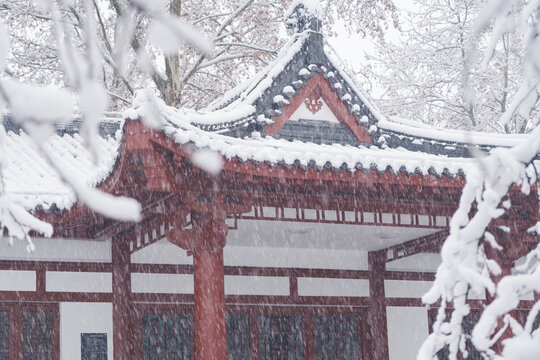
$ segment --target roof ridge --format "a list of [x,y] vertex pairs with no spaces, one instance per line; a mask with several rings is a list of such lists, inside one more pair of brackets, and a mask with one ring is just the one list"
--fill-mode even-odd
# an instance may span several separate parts
[[[106,115],[114,114],[114,116],[104,116],[100,118],[98,132],[101,137],[105,138],[109,136],[114,136],[118,130],[121,130],[124,120],[119,113],[107,113]],[[79,134],[83,123],[83,120],[79,117],[75,117],[67,123],[53,123],[51,124],[54,128],[57,135],[62,136],[66,134],[70,135]],[[11,131],[18,134],[23,129],[19,123],[10,115],[4,115],[3,124],[6,131],[7,132]]]

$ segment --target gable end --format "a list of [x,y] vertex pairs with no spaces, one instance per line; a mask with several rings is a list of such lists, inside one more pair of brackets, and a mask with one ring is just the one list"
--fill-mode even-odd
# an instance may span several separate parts
[[[359,123],[356,116],[349,111],[349,107],[344,101],[340,99],[338,92],[331,86],[329,80],[317,71],[314,76],[310,77],[302,88],[300,88],[297,94],[293,96],[288,104],[284,104],[281,110],[281,114],[274,116],[274,124],[266,126],[265,130],[268,135],[277,135],[290,119],[294,112],[307,100],[306,107],[313,112],[317,112],[324,105],[320,100],[321,98],[334,115],[338,121],[348,129],[360,143],[367,143],[371,144],[373,140],[366,129],[364,125]],[[327,131],[331,131],[332,125],[318,124],[318,127],[328,128]],[[301,125],[290,125],[296,127]],[[350,141],[345,142],[350,144]]]

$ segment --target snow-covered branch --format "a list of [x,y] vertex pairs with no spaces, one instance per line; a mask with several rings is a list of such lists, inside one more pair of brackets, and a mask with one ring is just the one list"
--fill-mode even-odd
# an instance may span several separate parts
[[[518,268],[516,274],[507,274],[499,280],[502,274],[501,264],[488,257],[487,253],[496,254],[506,250],[496,242],[495,235],[487,231],[495,219],[500,218],[511,206],[508,196],[511,187],[520,186],[523,193],[529,194],[531,183],[537,181],[533,163],[540,152],[540,127],[536,126],[524,142],[511,149],[494,149],[487,157],[478,159],[478,167],[466,174],[467,181],[458,209],[450,222],[450,234],[441,251],[442,262],[438,269],[433,287],[422,299],[427,304],[433,304],[440,300],[442,304],[432,333],[424,343],[418,355],[419,360],[433,359],[436,353],[446,345],[449,350],[451,359],[455,359],[459,352],[463,353],[465,337],[461,326],[464,316],[469,314],[468,298],[471,292],[480,293],[486,291],[494,298],[483,311],[479,321],[472,332],[472,343],[488,359],[525,360],[540,359],[540,333],[532,329],[532,322],[536,319],[540,304],[536,304],[529,313],[524,327],[512,313],[518,306],[522,296],[532,293],[540,293],[540,272],[537,261],[540,250],[536,249],[529,254],[525,266]],[[537,39],[540,2],[536,0],[527,1],[524,7],[521,1],[494,0],[490,2],[483,16],[479,17],[475,30],[477,39],[495,21],[491,34],[490,46],[486,47],[484,65],[493,58],[497,42],[504,38],[502,34],[526,31],[526,52],[523,59],[523,80],[513,101],[499,120],[504,126],[512,116],[519,112],[523,117],[531,113],[531,102],[527,100],[532,93],[536,99],[540,82],[540,68],[535,65],[540,51],[540,43]],[[504,350],[499,354],[493,348],[502,338],[506,338],[503,342]],[[454,306],[449,320],[446,315],[446,309]],[[473,51],[467,63],[473,63],[475,55]],[[474,206],[476,211],[470,219],[469,216]],[[521,23],[515,26],[514,19],[520,19]],[[515,233],[512,241],[518,241]],[[465,94],[469,98],[474,94]]]
[[[121,221],[140,221],[141,206],[136,200],[107,194],[89,186],[71,172],[63,160],[55,156],[48,143],[48,136],[54,134],[54,124],[64,124],[71,120],[74,113],[79,112],[82,119],[81,134],[96,163],[99,159],[100,151],[97,139],[100,119],[108,107],[109,92],[102,83],[103,63],[116,63],[114,46],[108,41],[108,32],[101,14],[99,2],[92,0],[65,3],[61,1],[45,0],[40,2],[40,11],[50,24],[53,44],[57,50],[58,59],[66,78],[66,90],[57,87],[30,85],[11,78],[6,70],[7,60],[11,52],[8,30],[3,25],[0,29],[0,71],[9,76],[0,78],[0,102],[4,114],[9,113],[14,121],[29,135],[41,155],[57,173],[59,177],[75,194],[79,201],[98,214]],[[211,54],[214,45],[191,25],[164,12],[162,8],[154,3],[132,0],[126,13],[128,17],[136,12],[142,13],[153,25],[153,32],[161,42],[166,41],[167,50],[177,51],[185,40],[204,54]],[[10,236],[27,239],[31,248],[30,232],[35,231],[47,236],[52,236],[52,226],[37,219],[6,193],[4,185],[0,182],[0,223]],[[134,39],[135,28],[128,20],[116,27],[116,35],[123,39]],[[0,124],[0,180],[6,153],[3,149],[5,130]],[[101,34],[108,56],[104,56],[97,34]],[[66,22],[66,16],[74,17],[76,23]]]

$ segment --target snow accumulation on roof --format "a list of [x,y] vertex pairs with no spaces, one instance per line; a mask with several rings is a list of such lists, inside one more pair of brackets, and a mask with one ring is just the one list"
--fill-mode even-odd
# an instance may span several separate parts
[[390,120],[382,120],[378,122],[378,136],[377,143],[383,146],[394,148],[404,147],[410,150],[445,155],[452,157],[471,157],[471,149],[487,152],[497,147],[511,147],[516,145],[525,139],[527,135],[519,134],[494,134],[436,128],[413,121],[394,117]]
[[[265,134],[264,126],[274,123],[273,118],[281,114],[282,110],[306,83],[308,79],[319,73],[327,79],[339,96],[347,105],[350,112],[356,116],[358,122],[365,116],[368,127],[375,124],[378,118],[382,116],[357,84],[342,70],[337,61],[324,48],[323,34],[309,27],[294,33],[292,37],[282,48],[273,62],[250,79],[234,88],[201,112],[192,112],[189,121],[195,126],[208,131],[214,131],[237,137],[251,136],[253,132]],[[296,1],[304,6],[307,0]]]
[[431,174],[456,176],[465,174],[468,168],[474,166],[473,159],[463,158],[454,158],[399,149],[358,146],[341,145],[337,144],[329,145],[279,139],[268,137],[253,137],[239,138],[212,132],[205,131],[192,124],[189,117],[191,113],[166,106],[162,101],[153,99],[145,99],[145,93],[141,92],[134,102],[135,106],[124,115],[131,119],[137,119],[149,111],[148,106],[158,106],[164,124],[163,128],[166,135],[174,139],[178,144],[183,145],[191,144],[200,149],[207,149],[219,153],[228,160],[237,159],[243,162],[248,161],[273,165],[283,165],[287,167],[315,168],[320,169],[331,168],[335,170],[363,171],[376,170],[380,172],[391,171],[395,173],[406,172],[410,174],[419,173],[425,175]]
[[[73,191],[61,181],[54,168],[50,166],[37,149],[32,139],[15,124],[8,119],[4,119],[4,124],[7,134],[7,142],[5,158],[7,163],[3,171],[3,177],[6,195],[12,197],[29,210],[39,208],[58,211],[70,208],[76,201]],[[118,117],[107,117],[102,119],[99,131],[100,135],[98,139],[100,152],[98,162],[94,163],[92,156],[85,145],[83,138],[78,134],[80,121],[75,121],[67,125],[58,126],[54,135],[49,139],[48,144],[56,166],[60,166],[69,171],[90,186],[96,186],[108,176],[112,170],[117,157],[121,134],[122,119]]]
[[[479,143],[479,150],[487,150],[496,146],[509,146],[520,140],[520,136],[495,136],[444,131],[387,119],[369,99],[353,76],[349,76],[335,55],[326,50],[317,12],[311,0],[296,0],[288,13],[296,16],[293,22],[296,28],[292,38],[280,51],[275,61],[249,80],[239,85],[201,112],[174,109],[166,106],[161,101],[147,98],[147,93],[139,93],[126,117],[132,119],[142,118],[149,112],[161,114],[165,133],[182,145],[190,144],[217,152],[226,158],[265,163],[276,165],[323,168],[346,169],[350,171],[371,170],[443,175],[447,174],[453,176],[465,174],[474,163],[469,150],[471,144]],[[308,141],[299,141],[290,136],[287,140],[266,136],[265,126],[273,123],[273,118],[281,115],[283,106],[289,104],[311,77],[320,73],[328,82],[356,120],[373,138],[373,144],[360,143],[352,145],[342,145],[334,143],[318,144]]]

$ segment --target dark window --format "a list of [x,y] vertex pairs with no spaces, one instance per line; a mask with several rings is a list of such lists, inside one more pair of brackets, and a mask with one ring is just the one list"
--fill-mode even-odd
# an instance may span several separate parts
[[143,348],[143,360],[191,360],[191,331],[192,325],[191,316],[180,314],[143,314],[142,320],[143,326],[142,342]]
[[81,360],[108,360],[107,351],[107,333],[81,333]]
[[9,360],[10,348],[10,310],[0,310],[0,360]]
[[228,360],[250,360],[250,338],[249,315],[243,314],[229,314],[227,320]]
[[303,360],[302,320],[302,316],[288,315],[260,315],[258,320],[259,324],[259,360]]
[[316,346],[317,360],[330,360],[334,359],[349,360],[359,360],[358,327],[357,318],[353,316],[315,316]]
[[22,356],[23,360],[44,360],[53,359],[54,355],[54,340],[53,336],[54,332],[54,312],[51,310],[22,310]]

